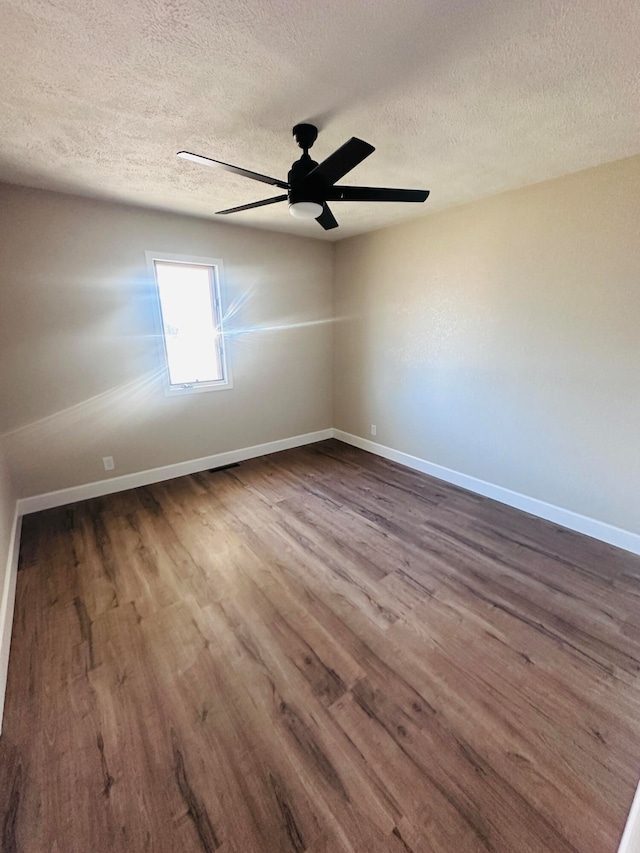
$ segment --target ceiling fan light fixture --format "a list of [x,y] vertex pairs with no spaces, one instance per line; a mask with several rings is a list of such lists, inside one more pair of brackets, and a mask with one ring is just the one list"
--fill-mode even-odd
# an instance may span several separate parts
[[292,216],[303,219],[315,219],[323,213],[323,205],[314,201],[298,201],[289,204],[289,210]]

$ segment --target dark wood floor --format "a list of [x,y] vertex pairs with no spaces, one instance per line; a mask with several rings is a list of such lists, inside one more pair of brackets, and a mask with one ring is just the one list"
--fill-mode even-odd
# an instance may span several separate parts
[[0,744],[0,814],[4,852],[99,853],[103,851],[189,853],[383,852],[615,853],[640,771],[640,559],[332,441],[244,463],[230,471],[198,475],[25,517],[4,729]]

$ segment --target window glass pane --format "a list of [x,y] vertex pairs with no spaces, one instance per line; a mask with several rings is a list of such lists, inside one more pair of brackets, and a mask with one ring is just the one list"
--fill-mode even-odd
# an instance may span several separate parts
[[170,380],[170,385],[177,385],[224,380],[222,368],[215,315],[215,307],[212,303],[211,268],[206,266],[155,261],[157,283],[159,290]]

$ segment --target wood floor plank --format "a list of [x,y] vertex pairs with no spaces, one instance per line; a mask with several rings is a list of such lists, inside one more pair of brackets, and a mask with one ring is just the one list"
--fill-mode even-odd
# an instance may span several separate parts
[[50,851],[237,853],[615,853],[640,769],[640,558],[331,440],[246,462],[225,471],[206,472],[29,516],[24,520],[4,727],[0,745],[0,848],[11,853]]

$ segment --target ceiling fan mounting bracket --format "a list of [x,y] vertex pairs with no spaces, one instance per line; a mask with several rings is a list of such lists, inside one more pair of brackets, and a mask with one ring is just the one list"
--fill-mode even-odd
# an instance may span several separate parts
[[312,124],[302,123],[294,126],[292,132],[293,135],[299,147],[306,152],[312,147],[318,136],[318,128]]

